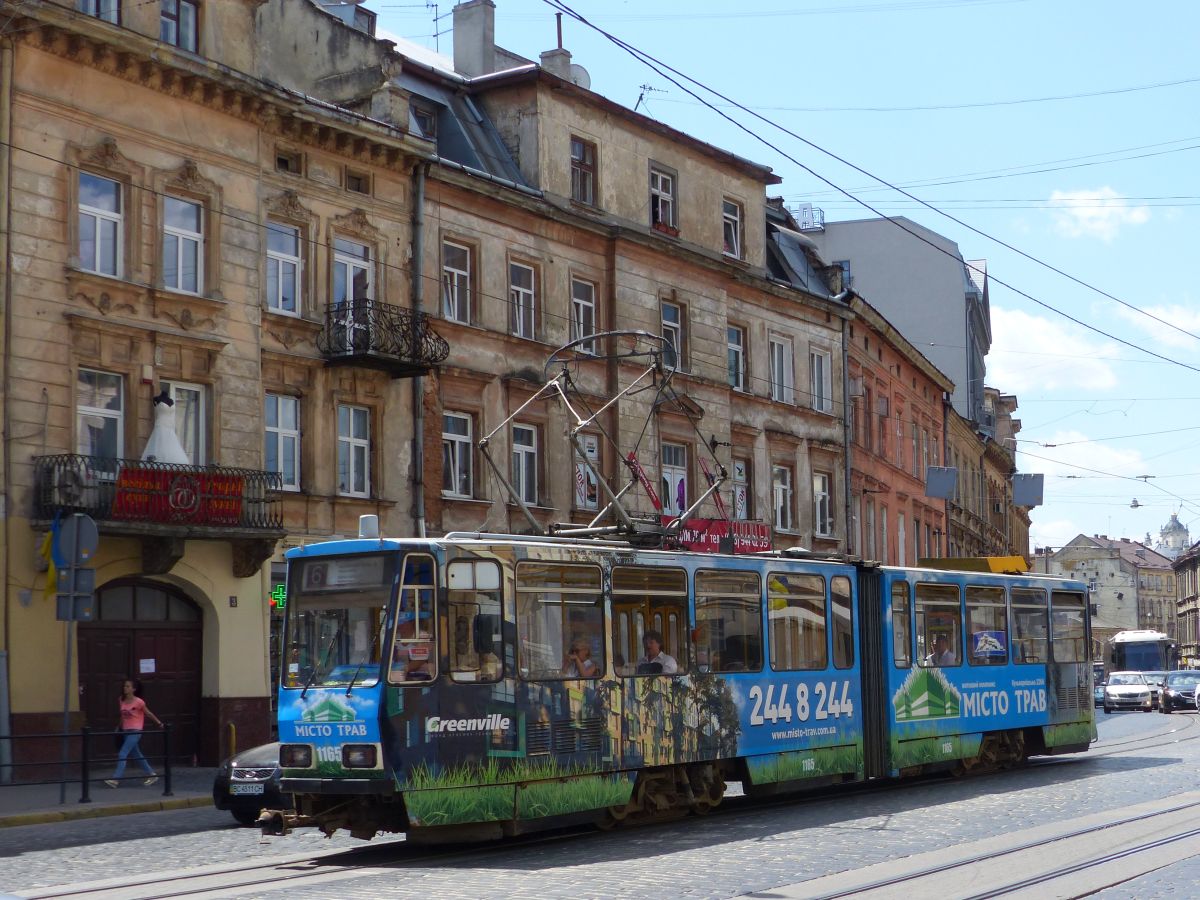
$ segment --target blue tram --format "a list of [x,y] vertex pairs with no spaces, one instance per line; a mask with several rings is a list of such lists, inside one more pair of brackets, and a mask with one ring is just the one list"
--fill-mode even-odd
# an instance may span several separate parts
[[284,648],[278,707],[283,789],[295,795],[296,810],[264,812],[265,829],[307,826],[368,838],[380,831],[404,832],[418,840],[486,839],[585,820],[600,824],[701,813],[720,803],[727,781],[740,781],[750,795],[905,775],[941,768],[996,768],[1034,755],[1084,750],[1095,737],[1086,584],[1052,577],[900,568],[794,552],[730,555],[639,549],[626,544],[473,534],[425,540],[363,538],[315,544],[289,551]]

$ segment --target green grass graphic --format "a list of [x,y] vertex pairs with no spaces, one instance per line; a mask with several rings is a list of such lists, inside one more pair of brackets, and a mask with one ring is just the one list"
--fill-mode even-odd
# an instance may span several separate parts
[[748,765],[752,782],[758,784],[789,781],[848,773],[859,773],[863,767],[861,747],[857,745],[842,746],[786,752],[748,759]]

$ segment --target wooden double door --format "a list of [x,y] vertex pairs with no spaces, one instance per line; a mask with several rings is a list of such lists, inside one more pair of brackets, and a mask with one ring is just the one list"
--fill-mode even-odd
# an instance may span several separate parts
[[[199,748],[199,731],[202,654],[202,617],[200,609],[187,597],[169,585],[143,580],[126,580],[107,584],[97,592],[94,621],[78,624],[80,710],[92,731],[110,731],[119,726],[119,699],[125,678],[141,680],[143,698],[155,715],[171,726],[171,755],[174,762],[190,764]],[[143,752],[152,759],[163,756],[163,736],[148,734],[142,741]],[[107,740],[95,742],[93,753],[107,754],[114,744]]]

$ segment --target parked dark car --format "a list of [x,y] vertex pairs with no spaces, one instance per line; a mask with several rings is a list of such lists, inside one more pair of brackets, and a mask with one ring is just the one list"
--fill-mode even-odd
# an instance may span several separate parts
[[1196,691],[1200,681],[1200,670],[1180,670],[1166,673],[1161,699],[1161,711],[1168,714],[1181,709],[1197,709]]
[[1144,673],[1148,684],[1150,685],[1152,698],[1152,708],[1160,708],[1162,685],[1165,681],[1168,673],[1164,671],[1148,671]]
[[255,822],[263,808],[281,809],[293,807],[291,796],[280,792],[279,742],[274,742],[255,747],[233,755],[221,764],[214,780],[213,789],[214,805],[219,809],[228,810],[239,823],[249,826]]

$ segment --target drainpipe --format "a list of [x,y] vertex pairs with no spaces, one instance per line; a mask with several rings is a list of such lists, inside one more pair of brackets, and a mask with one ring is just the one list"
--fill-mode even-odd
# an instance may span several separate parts
[[[4,188],[0,193],[0,264],[3,268],[3,277],[0,281],[0,347],[3,353],[2,371],[0,375],[0,416],[3,434],[0,438],[0,517],[3,533],[0,537],[0,600],[3,604],[3,621],[0,636],[0,737],[10,736],[10,686],[8,678],[8,649],[10,645],[11,611],[10,568],[13,514],[11,486],[13,482],[10,452],[11,424],[9,401],[11,394],[11,380],[10,376],[12,303],[11,228],[12,165],[11,160],[14,45],[11,39],[7,38],[0,45],[0,184]],[[11,740],[0,740],[0,783],[11,777]]]
[[[843,401],[842,423],[843,429],[844,463],[844,502],[845,506],[844,531],[844,553],[851,553],[851,527],[853,512],[851,484],[852,469],[851,448],[852,437],[850,412],[851,408],[849,366],[849,319],[845,318],[842,321],[842,339],[841,354]],[[854,549],[861,555],[861,548]]]
[[[413,423],[413,442],[412,479],[415,498],[414,511],[416,538],[426,538],[425,484],[424,475],[425,464],[424,417],[423,386],[424,378],[419,375],[412,381]],[[411,241],[411,303],[414,314],[420,313],[423,293],[423,237],[426,176],[428,165],[422,162],[415,167],[413,175]]]

